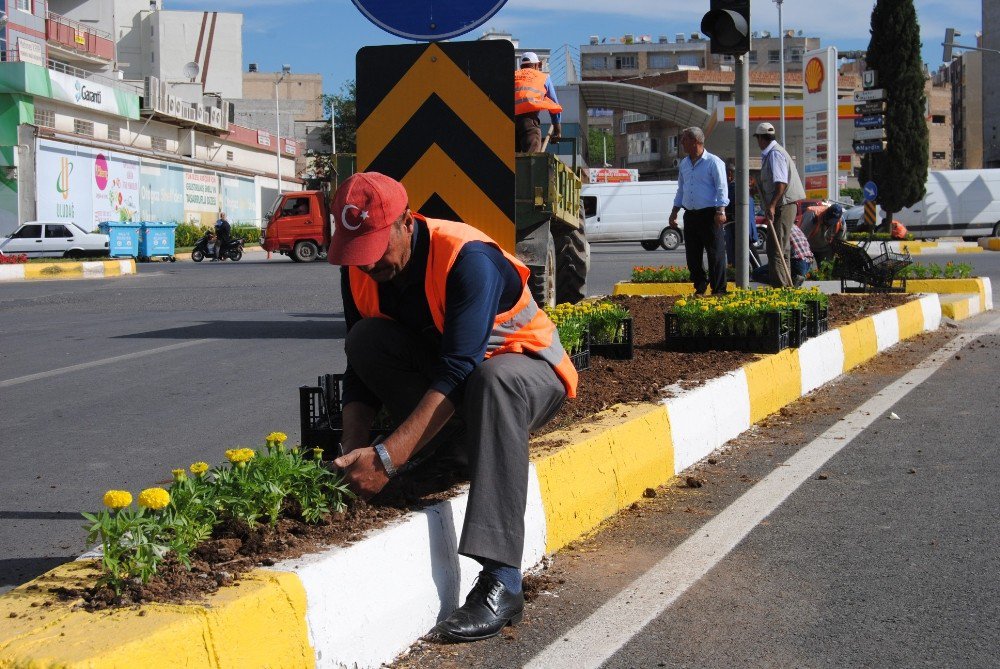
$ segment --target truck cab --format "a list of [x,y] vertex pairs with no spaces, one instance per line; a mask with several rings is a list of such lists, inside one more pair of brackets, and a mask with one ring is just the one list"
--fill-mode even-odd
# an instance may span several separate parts
[[312,262],[319,259],[325,259],[329,241],[330,218],[326,191],[296,191],[279,193],[264,220],[265,226],[262,231],[261,245],[264,250],[289,256],[295,262]]

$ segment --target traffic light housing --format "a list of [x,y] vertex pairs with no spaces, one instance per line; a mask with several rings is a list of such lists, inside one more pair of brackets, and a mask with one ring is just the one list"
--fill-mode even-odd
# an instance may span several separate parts
[[701,22],[701,32],[710,38],[710,50],[712,54],[739,55],[747,53],[750,49],[750,0],[710,0],[710,11],[705,14]]

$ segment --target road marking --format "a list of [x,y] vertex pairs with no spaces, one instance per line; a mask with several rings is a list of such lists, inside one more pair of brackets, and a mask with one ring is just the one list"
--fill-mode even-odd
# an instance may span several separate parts
[[966,344],[982,335],[995,333],[1000,327],[1000,316],[973,332],[960,334],[930,355],[915,368],[882,390],[796,453],[781,466],[741,496],[658,563],[587,618],[544,649],[524,665],[528,669],[597,669],[706,574],[816,471],[904,397],[925,381]]
[[148,356],[201,344],[218,341],[220,339],[208,338],[178,343],[156,348],[79,364],[6,380],[0,382],[0,388],[5,388],[29,382],[87,369],[123,361],[136,359]]

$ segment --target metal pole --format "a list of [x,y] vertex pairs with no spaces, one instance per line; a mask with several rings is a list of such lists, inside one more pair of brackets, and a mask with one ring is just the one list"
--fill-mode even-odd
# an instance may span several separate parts
[[779,86],[780,104],[780,142],[782,146],[786,146],[785,122],[785,69],[784,46],[784,34],[782,16],[782,10],[783,0],[773,0],[777,3],[778,11],[779,49]]
[[603,144],[603,159],[602,164],[603,168],[608,166],[607,161],[607,150],[606,144],[607,134],[602,132]]
[[274,83],[276,110],[276,160],[277,187],[279,195],[281,192],[281,162],[280,150],[281,144],[280,121],[280,112],[278,92],[278,86],[284,77],[283,75]]
[[736,199],[735,218],[736,283],[739,288],[749,288],[749,230],[751,210],[749,200],[749,109],[748,105],[749,93],[748,56],[744,54],[735,57],[736,67],[736,165],[735,176],[736,180],[735,195]]

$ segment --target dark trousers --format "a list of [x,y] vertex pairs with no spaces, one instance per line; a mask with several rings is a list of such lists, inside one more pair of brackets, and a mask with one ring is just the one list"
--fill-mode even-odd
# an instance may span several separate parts
[[[715,208],[706,208],[694,210],[684,210],[684,241],[688,268],[697,293],[704,293],[709,285],[713,294],[726,293],[726,252],[723,226],[715,224]],[[703,263],[703,253],[707,253],[708,261],[708,274],[707,278]]]
[[[529,432],[540,428],[555,414],[565,399],[565,388],[551,366],[539,359],[512,353],[498,355],[483,361],[466,380],[462,400],[456,408],[456,416],[446,427],[450,439],[459,439],[468,458],[471,485],[459,549],[460,554],[474,558],[483,558],[520,568],[524,541],[524,523],[529,467],[528,448]],[[359,378],[384,404],[396,424],[407,418],[429,388],[439,355],[418,336],[394,321],[373,318],[361,320],[350,329],[345,344],[348,361]]]
[[542,139],[540,127],[540,120],[538,114],[523,114],[515,117],[515,150],[518,152],[541,152]]

